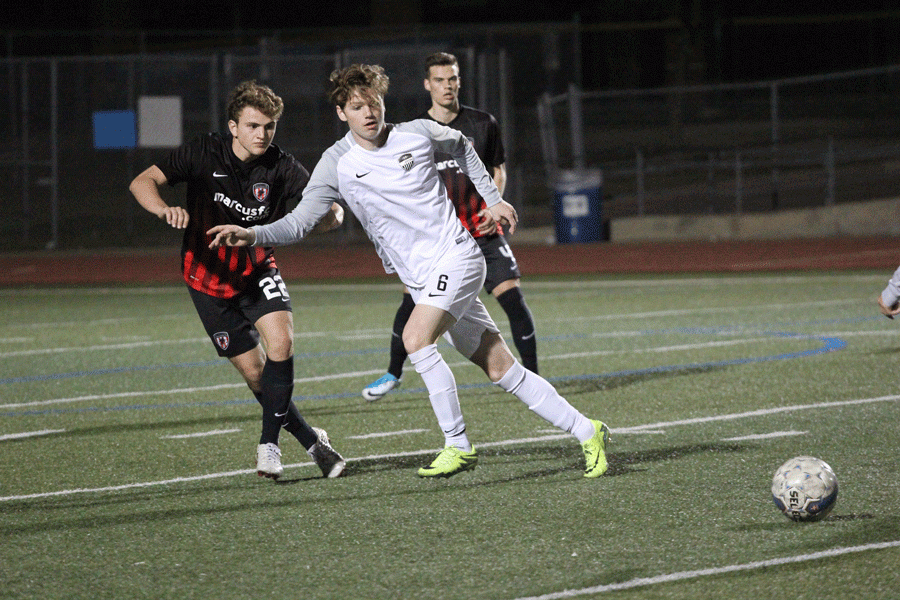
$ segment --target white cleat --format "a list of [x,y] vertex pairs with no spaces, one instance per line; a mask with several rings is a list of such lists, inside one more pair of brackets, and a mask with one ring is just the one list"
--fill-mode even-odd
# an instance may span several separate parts
[[258,445],[257,452],[257,471],[258,475],[276,480],[283,474],[283,467],[281,461],[281,452],[278,446],[272,443],[267,443]]

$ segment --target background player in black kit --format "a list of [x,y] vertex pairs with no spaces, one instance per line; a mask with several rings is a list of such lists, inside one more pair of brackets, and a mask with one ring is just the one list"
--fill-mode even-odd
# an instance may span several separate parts
[[[275,263],[273,249],[223,247],[210,251],[207,230],[219,224],[249,225],[268,223],[280,218],[299,201],[310,174],[294,157],[272,144],[277,122],[283,111],[283,102],[270,88],[247,80],[232,90],[227,105],[229,135],[210,133],[177,147],[162,164],[151,166],[132,181],[129,189],[142,207],[177,229],[184,229],[182,248],[183,274],[199,316],[219,355],[227,357],[242,375],[262,407],[262,431],[257,451],[257,470],[259,475],[276,479],[283,473],[278,442],[282,426],[297,438],[327,477],[338,477],[342,472],[346,461],[331,447],[325,431],[307,425],[292,400],[294,377],[293,352],[293,322],[289,295]],[[187,182],[187,208],[168,205],[159,194],[161,185]],[[336,204],[316,228],[323,232],[341,224],[344,211]]]
[[[538,368],[534,321],[520,288],[520,271],[510,247],[474,186],[449,155],[437,155],[435,159],[448,193],[464,226],[476,239],[486,259],[487,267],[486,290],[494,296],[509,318],[513,340],[524,367],[537,374]],[[460,83],[458,61],[453,54],[439,52],[426,57],[424,87],[431,94],[432,106],[417,118],[430,119],[463,132],[469,138],[502,195],[506,185],[505,155],[498,123],[492,114],[459,104]],[[362,396],[370,401],[377,400],[400,385],[403,366],[407,356],[402,339],[402,332],[414,306],[411,295],[404,289],[403,300],[395,316],[390,345],[390,361],[387,373],[363,389]]]

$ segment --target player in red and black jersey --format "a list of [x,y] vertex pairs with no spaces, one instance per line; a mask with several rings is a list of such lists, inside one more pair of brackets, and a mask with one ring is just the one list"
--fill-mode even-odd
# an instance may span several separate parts
[[[453,201],[462,223],[475,238],[483,253],[487,264],[486,290],[495,297],[509,318],[512,336],[523,366],[537,374],[538,368],[534,321],[520,288],[521,274],[509,244],[472,183],[450,156],[437,153],[435,158],[449,197]],[[459,104],[460,81],[458,61],[453,54],[438,52],[426,58],[424,87],[431,94],[432,106],[418,117],[433,120],[464,133],[493,177],[499,191],[503,194],[506,182],[505,153],[497,121],[491,114]],[[363,389],[362,396],[370,401],[377,400],[400,385],[403,366],[407,356],[402,339],[402,332],[414,306],[411,295],[404,289],[403,300],[395,316],[390,346],[390,361],[387,373]]]
[[[177,147],[162,164],[151,166],[133,180],[129,188],[141,206],[173,227],[184,230],[182,246],[182,270],[188,289],[202,322],[219,355],[228,358],[244,378],[263,408],[262,431],[257,451],[257,470],[259,475],[277,479],[283,472],[278,444],[280,428],[284,427],[304,446],[328,478],[341,475],[345,462],[331,447],[324,431],[308,426],[291,399],[294,380],[293,349],[293,325],[290,298],[276,264],[272,248],[208,247],[212,238],[205,233],[215,225],[230,224],[249,226],[276,221],[299,201],[310,174],[295,158],[272,144],[277,122],[283,111],[283,102],[270,88],[248,80],[232,90],[227,107],[229,135],[210,133]],[[187,207],[170,206],[159,193],[165,183],[172,186],[183,182],[187,184]],[[344,213],[337,204],[316,228],[323,231],[340,225]]]

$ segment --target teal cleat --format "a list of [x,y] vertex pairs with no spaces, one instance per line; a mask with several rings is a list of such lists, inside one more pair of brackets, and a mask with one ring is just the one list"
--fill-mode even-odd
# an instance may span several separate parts
[[367,386],[362,391],[362,396],[368,401],[375,401],[385,396],[388,392],[399,387],[402,380],[389,373],[387,373]]

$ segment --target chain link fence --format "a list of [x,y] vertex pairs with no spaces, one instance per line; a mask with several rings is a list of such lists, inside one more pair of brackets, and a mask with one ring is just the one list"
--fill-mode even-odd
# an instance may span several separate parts
[[[507,199],[518,207],[524,228],[554,224],[554,181],[560,170],[599,169],[603,174],[603,219],[644,214],[698,214],[766,211],[895,195],[900,186],[900,116],[895,106],[900,84],[900,66],[747,84],[635,89],[627,56],[610,52],[604,64],[592,60],[588,48],[613,45],[627,32],[585,29],[572,23],[519,26],[445,28],[414,39],[297,46],[282,38],[260,38],[254,45],[180,52],[93,57],[0,58],[0,205],[6,218],[0,224],[0,250],[177,245],[180,236],[140,208],[126,189],[133,176],[165,156],[169,148],[97,149],[94,144],[93,117],[100,111],[135,110],[142,97],[179,96],[183,139],[225,128],[224,104],[228,92],[237,82],[253,78],[272,86],[287,104],[274,141],[311,170],[324,150],[347,130],[325,98],[327,77],[333,69],[356,61],[383,64],[393,82],[387,100],[387,121],[399,122],[414,117],[430,105],[422,85],[424,57],[437,50],[453,51],[461,61],[463,103],[487,110],[500,120],[507,152]],[[675,23],[640,33],[643,41],[661,47],[678,32]],[[619,73],[630,89],[587,91],[577,86],[612,79]],[[322,237],[341,243],[363,238],[351,217],[340,234]],[[174,189],[171,200],[177,202],[184,189]]]
[[[389,123],[412,119],[431,105],[423,85],[425,56],[436,51],[451,51],[460,59],[463,103],[491,112],[500,122],[507,153],[508,181],[506,198],[520,209],[524,224],[546,224],[550,212],[538,140],[534,101],[551,81],[578,80],[577,35],[566,24],[519,28],[449,28],[424,40],[355,43],[335,50],[306,45],[294,46],[281,38],[261,38],[255,45],[188,52],[90,57],[41,57],[0,59],[0,179],[0,205],[6,217],[0,224],[0,250],[177,245],[180,237],[139,207],[127,189],[131,179],[146,167],[162,160],[170,149],[135,146],[127,149],[96,149],[92,120],[101,111],[135,110],[142,97],[179,96],[182,106],[182,141],[210,131],[226,131],[224,105],[229,90],[240,81],[251,78],[270,85],[285,101],[286,108],[274,142],[297,158],[311,172],[322,152],[347,130],[324,95],[330,71],[353,62],[382,63],[392,81],[386,104]],[[324,244],[365,239],[351,216],[341,233],[320,238]],[[171,202],[183,201],[183,185],[171,191]]]

